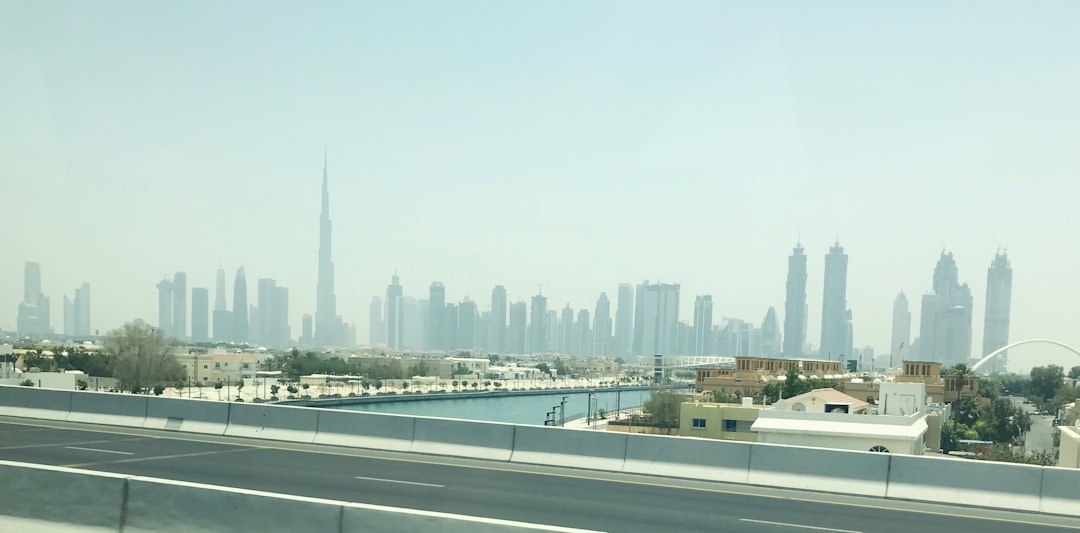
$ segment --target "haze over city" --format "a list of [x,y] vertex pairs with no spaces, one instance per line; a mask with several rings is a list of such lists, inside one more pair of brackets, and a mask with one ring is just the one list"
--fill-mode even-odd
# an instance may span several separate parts
[[1071,200],[1079,194],[1074,147],[1080,139],[1078,52],[1075,3],[940,5],[916,15],[902,7],[846,5],[842,16],[819,4],[777,10],[771,2],[736,7],[707,2],[676,6],[619,4],[567,5],[560,9],[487,2],[424,5],[428,15],[416,16],[417,4],[198,3],[180,6],[119,2],[95,5],[14,2],[0,22],[0,148],[8,218],[0,280],[0,329],[14,329],[26,260],[39,263],[54,325],[60,324],[60,301],[86,281],[93,287],[93,329],[105,331],[135,317],[157,321],[157,282],[186,271],[188,287],[214,288],[219,265],[230,277],[243,264],[252,302],[257,278],[273,278],[290,289],[289,322],[298,336],[302,315],[315,313],[323,159],[326,153],[338,313],[366,338],[370,299],[382,296],[396,269],[407,297],[426,298],[432,281],[444,283],[447,303],[470,297],[487,310],[493,285],[505,285],[510,301],[526,300],[542,288],[550,309],[593,308],[601,291],[614,302],[619,283],[663,282],[681,284],[680,319],[693,322],[694,295],[712,294],[714,323],[727,316],[759,323],[771,305],[783,319],[788,254],[801,241],[807,255],[807,340],[820,343],[824,255],[837,239],[849,256],[846,299],[853,316],[853,345],[889,351],[894,297],[903,290],[911,304],[913,337],[918,334],[919,306],[942,250],[951,252],[973,296],[973,352],[981,351],[988,267],[999,249],[1007,248],[1013,271],[1010,339],[1048,338],[1079,346],[1072,306],[1078,288],[1075,250],[1062,241],[1074,228]]

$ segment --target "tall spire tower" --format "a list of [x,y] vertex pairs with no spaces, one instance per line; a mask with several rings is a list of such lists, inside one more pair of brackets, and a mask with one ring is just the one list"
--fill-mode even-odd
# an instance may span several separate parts
[[316,309],[314,335],[316,344],[320,346],[339,346],[343,344],[341,322],[336,311],[336,298],[334,290],[334,266],[332,260],[332,224],[329,211],[329,202],[327,156],[324,150],[324,163],[322,187],[322,197],[320,223],[320,235]]

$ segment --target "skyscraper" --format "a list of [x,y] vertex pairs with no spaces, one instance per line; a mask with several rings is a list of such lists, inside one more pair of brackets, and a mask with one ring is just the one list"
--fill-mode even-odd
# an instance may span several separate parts
[[399,349],[403,347],[404,332],[403,329],[403,316],[402,307],[403,289],[399,282],[399,278],[396,271],[392,277],[392,281],[386,290],[386,300],[385,305],[386,309],[385,322],[385,342],[392,349]]
[[466,349],[474,349],[477,347],[476,338],[476,334],[478,315],[478,310],[474,301],[467,297],[458,305],[457,322],[456,347]]
[[645,354],[648,350],[643,348],[643,339],[645,318],[644,313],[644,301],[645,287],[650,283],[646,279],[642,284],[638,284],[635,289],[634,308],[633,338],[631,352],[636,355],[656,355],[654,354]]
[[522,354],[526,353],[526,339],[528,307],[525,301],[518,301],[509,305],[509,317],[507,333],[507,345],[506,352],[516,354]]
[[[903,355],[904,348],[909,348],[911,332],[911,314],[909,310],[909,303],[904,293],[900,292],[894,301],[892,323],[892,327],[891,350],[890,354],[893,358],[892,364],[901,364],[903,360]],[[909,354],[912,351],[908,349]]]
[[403,297],[401,305],[402,325],[402,343],[401,347],[416,350],[423,349],[425,345],[426,321],[428,311],[426,299],[418,300],[412,297]]
[[547,298],[541,294],[532,297],[531,314],[530,312],[531,320],[529,326],[528,344],[527,348],[530,353],[544,353],[548,351],[547,334]]
[[191,289],[191,336],[193,341],[198,342],[205,342],[209,340],[209,289],[196,287]]
[[459,346],[457,336],[459,332],[458,330],[459,312],[458,305],[453,303],[446,304],[443,312],[442,333],[440,336],[442,342],[446,350],[451,350]]
[[310,314],[304,314],[302,318],[302,337],[300,343],[304,345],[310,344],[313,340],[313,316]]
[[171,281],[167,279],[162,279],[156,286],[158,290],[158,327],[166,337],[172,334],[173,320],[172,315],[174,307],[173,304],[173,286]]
[[[215,302],[214,309],[215,311],[222,310],[227,310],[226,291],[226,273],[224,269],[219,267],[216,273]],[[217,335],[215,331],[215,336]]]
[[607,356],[613,354],[612,339],[612,322],[610,314],[610,302],[605,292],[602,292],[599,297],[595,308],[593,329],[594,343],[592,355]]
[[851,355],[852,347],[847,341],[849,327],[847,316],[846,288],[848,257],[843,248],[838,241],[830,248],[825,258],[824,283],[820,346],[819,354],[822,359],[837,360],[842,356],[845,358]]
[[74,334],[77,336],[87,336],[91,335],[91,305],[90,284],[85,282],[76,290],[73,307]]
[[578,356],[591,356],[592,340],[592,333],[590,316],[590,312],[586,309],[582,309],[578,311],[576,322],[574,324],[574,340],[575,344],[572,353]]
[[775,357],[781,355],[782,351],[781,335],[780,328],[776,312],[774,307],[770,306],[762,322],[761,329],[761,335],[762,339],[761,346],[761,355],[767,357]]
[[575,355],[574,348],[575,341],[574,320],[574,311],[568,302],[561,311],[558,330],[558,343],[551,347],[560,353],[568,355]]
[[642,309],[642,319],[641,351],[637,355],[674,355],[677,350],[677,332],[679,321],[679,296],[680,286],[676,284],[657,283],[645,285],[638,302],[638,308]]
[[967,284],[960,284],[958,280],[958,269],[952,254],[943,251],[934,271],[933,292],[923,296],[920,330],[920,359],[941,362],[944,368],[967,361],[971,354],[972,336],[972,314],[973,300],[970,289]]
[[369,346],[376,346],[385,344],[384,336],[388,331],[388,324],[383,320],[382,313],[382,309],[383,305],[381,300],[378,296],[374,296],[369,306]]
[[345,340],[345,330],[341,318],[337,313],[334,277],[334,265],[332,259],[332,222],[330,218],[329,201],[327,160],[324,152],[324,163],[322,187],[322,200],[320,220],[320,233],[319,256],[314,333],[315,344],[321,347],[343,345]]
[[618,289],[615,323],[615,330],[614,353],[621,356],[631,355],[634,337],[633,329],[634,323],[634,289],[632,285],[625,283],[620,283]]
[[713,310],[713,304],[711,295],[700,295],[695,298],[693,336],[692,345],[689,349],[691,355],[695,355],[699,356],[713,354],[713,349],[711,339],[712,334]]
[[242,264],[236,271],[234,282],[233,308],[232,317],[233,322],[230,333],[233,341],[243,343],[249,340],[249,329],[246,276],[244,267]]
[[[1007,345],[1009,341],[1009,330],[1011,307],[1012,279],[1012,269],[1006,252],[998,251],[987,272],[987,286],[986,307],[982,356],[987,355]],[[1007,353],[1003,353],[989,362],[992,373],[1007,372]]]
[[806,306],[807,260],[801,243],[797,243],[789,257],[786,290],[785,312],[783,342],[783,356],[789,358],[796,358],[803,356],[803,347],[806,341]]
[[427,329],[426,340],[426,347],[430,350],[440,350],[447,349],[445,336],[446,332],[446,317],[445,286],[440,282],[436,281],[431,284],[429,289]]
[[173,323],[170,333],[178,339],[186,339],[188,334],[187,331],[187,295],[186,274],[182,272],[177,272],[174,276],[172,284],[173,294],[173,309],[172,313]]
[[74,336],[74,305],[71,299],[69,299],[67,295],[63,295],[63,334],[66,336]]
[[18,306],[17,329],[20,334],[42,335],[52,333],[50,306],[49,300],[41,291],[41,279],[40,264],[33,262],[26,262],[24,269],[24,299]]
[[507,295],[505,287],[501,285],[496,285],[492,291],[491,316],[489,327],[490,340],[489,338],[488,350],[498,353],[504,353],[507,349],[506,339],[507,329]]

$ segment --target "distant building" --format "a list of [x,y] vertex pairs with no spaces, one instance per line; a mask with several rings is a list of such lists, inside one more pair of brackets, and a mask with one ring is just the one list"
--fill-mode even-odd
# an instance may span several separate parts
[[783,356],[789,358],[797,358],[803,355],[806,338],[807,307],[806,294],[807,272],[807,259],[801,243],[797,243],[788,259],[788,272],[786,286],[786,296],[783,341]]
[[215,309],[213,312],[213,337],[215,342],[229,342],[234,340],[232,329],[235,323],[232,313],[226,309]]
[[24,266],[24,294],[22,302],[18,305],[17,324],[17,330],[20,335],[46,335],[52,333],[49,299],[41,291],[41,276],[40,265],[35,262],[26,262]]
[[527,348],[530,353],[544,353],[549,350],[547,341],[548,337],[547,332],[547,298],[540,294],[532,297],[531,314],[530,312],[531,320],[529,326],[529,340]]
[[968,284],[959,284],[957,265],[951,253],[943,252],[934,271],[933,293],[923,296],[920,331],[921,360],[941,362],[943,366],[950,367],[967,361],[971,357],[972,335],[972,315],[973,299]]
[[575,349],[574,312],[568,302],[561,311],[558,330],[558,342],[551,346],[551,350],[567,355],[575,355]]
[[907,346],[910,353],[911,317],[907,298],[902,291],[894,301],[892,323],[892,333],[891,354],[894,360],[898,360],[902,361],[902,351]]
[[445,288],[442,283],[436,281],[431,284],[429,291],[429,302],[428,317],[426,325],[427,329],[426,340],[426,348],[430,350],[443,350],[447,349],[446,343],[444,337],[446,333],[446,313]]
[[355,338],[352,343],[347,342],[349,336],[354,336],[345,325],[341,317],[337,312],[335,286],[335,271],[332,256],[332,221],[330,217],[330,199],[328,185],[328,170],[327,159],[324,152],[324,165],[322,181],[320,223],[319,228],[318,275],[316,291],[316,311],[314,317],[314,344],[319,347],[341,346],[342,344],[355,345]]
[[401,305],[402,325],[402,348],[420,350],[425,347],[426,321],[428,314],[428,300],[424,299],[418,300],[412,297],[403,297]]
[[776,313],[775,308],[770,306],[762,322],[761,328],[761,335],[762,339],[761,346],[761,355],[767,357],[777,357],[782,355],[782,341],[779,323]]
[[507,331],[507,346],[505,352],[515,354],[526,354],[527,325],[528,305],[523,300],[510,304],[509,309],[509,319]]
[[162,279],[156,286],[158,290],[158,329],[162,331],[164,335],[168,336],[172,334],[173,320],[172,316],[173,310],[173,286],[171,281],[167,279]]
[[[1012,280],[1012,270],[1007,254],[999,251],[988,269],[987,278],[986,306],[982,355],[984,356],[1008,345],[1011,308]],[[1007,351],[988,362],[991,373],[1007,372]]]
[[249,328],[246,276],[243,264],[236,271],[234,282],[233,308],[232,315],[233,322],[230,333],[232,338],[230,340],[240,343],[249,342]]
[[[219,310],[223,311],[227,310],[226,283],[226,274],[224,268],[219,268],[216,273],[215,299],[214,312]],[[215,331],[215,337],[217,334]]]
[[475,302],[467,297],[457,306],[457,320],[456,347],[464,349],[473,349],[477,348],[476,336],[478,317],[478,311]]
[[209,289],[194,287],[191,292],[191,311],[192,315],[191,326],[191,337],[193,342],[205,342],[209,340]]
[[380,297],[374,296],[369,306],[369,346],[377,346],[385,343],[384,334],[388,332],[389,326],[383,321],[382,314],[382,309],[383,305]]
[[179,339],[188,339],[187,320],[187,294],[186,273],[182,272],[177,272],[174,276],[172,283],[173,296],[172,301],[173,306],[172,315],[173,323],[169,333]]
[[614,328],[615,341],[614,348],[614,354],[621,356],[632,355],[634,336],[633,328],[634,324],[634,289],[630,284],[620,283],[618,290],[616,314]]
[[641,351],[638,355],[653,355],[674,354],[677,346],[677,331],[679,320],[679,294],[680,286],[676,284],[656,283],[658,284],[645,284],[640,294],[641,298],[638,303],[638,307],[642,310],[642,320]]
[[507,351],[507,321],[508,317],[507,296],[505,287],[501,285],[497,285],[492,289],[490,322],[488,326],[489,333],[488,350],[500,353]]
[[603,291],[598,298],[595,310],[593,330],[594,340],[592,354],[605,356],[614,354],[612,332],[612,322],[610,314],[610,302],[606,294]]
[[821,336],[819,353],[820,357],[830,359],[839,359],[852,354],[852,345],[849,339],[850,323],[846,295],[848,256],[837,241],[830,249],[825,258],[825,266],[822,317]]
[[392,281],[386,290],[385,336],[385,342],[392,349],[401,349],[404,344],[403,311],[402,306],[403,290],[396,271],[392,277]]
[[76,291],[73,306],[74,336],[90,336],[92,333],[91,320],[91,303],[90,284],[85,281]]
[[694,299],[694,314],[693,345],[689,350],[690,355],[709,355],[713,353],[712,332],[712,317],[713,309],[712,296],[706,295],[699,296]]
[[573,355],[580,356],[592,356],[592,334],[590,314],[587,309],[582,309],[578,311],[576,322],[574,324],[574,338]]

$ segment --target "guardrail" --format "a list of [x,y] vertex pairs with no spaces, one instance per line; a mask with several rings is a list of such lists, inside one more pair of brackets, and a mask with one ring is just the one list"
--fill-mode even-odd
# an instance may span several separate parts
[[205,400],[179,400],[136,395],[0,386],[0,415],[160,429],[403,452],[410,452],[755,485],[900,499],[1071,515],[1080,507],[1080,470],[954,459],[872,453],[682,437],[601,432],[561,428],[259,404],[224,403]]
[[0,461],[0,520],[8,531],[114,531],[126,533],[159,531],[182,532],[232,532],[236,531],[338,533],[343,531],[398,532],[500,533],[535,531],[582,532],[586,530],[502,520],[295,496],[146,477],[124,475],[4,461]]

